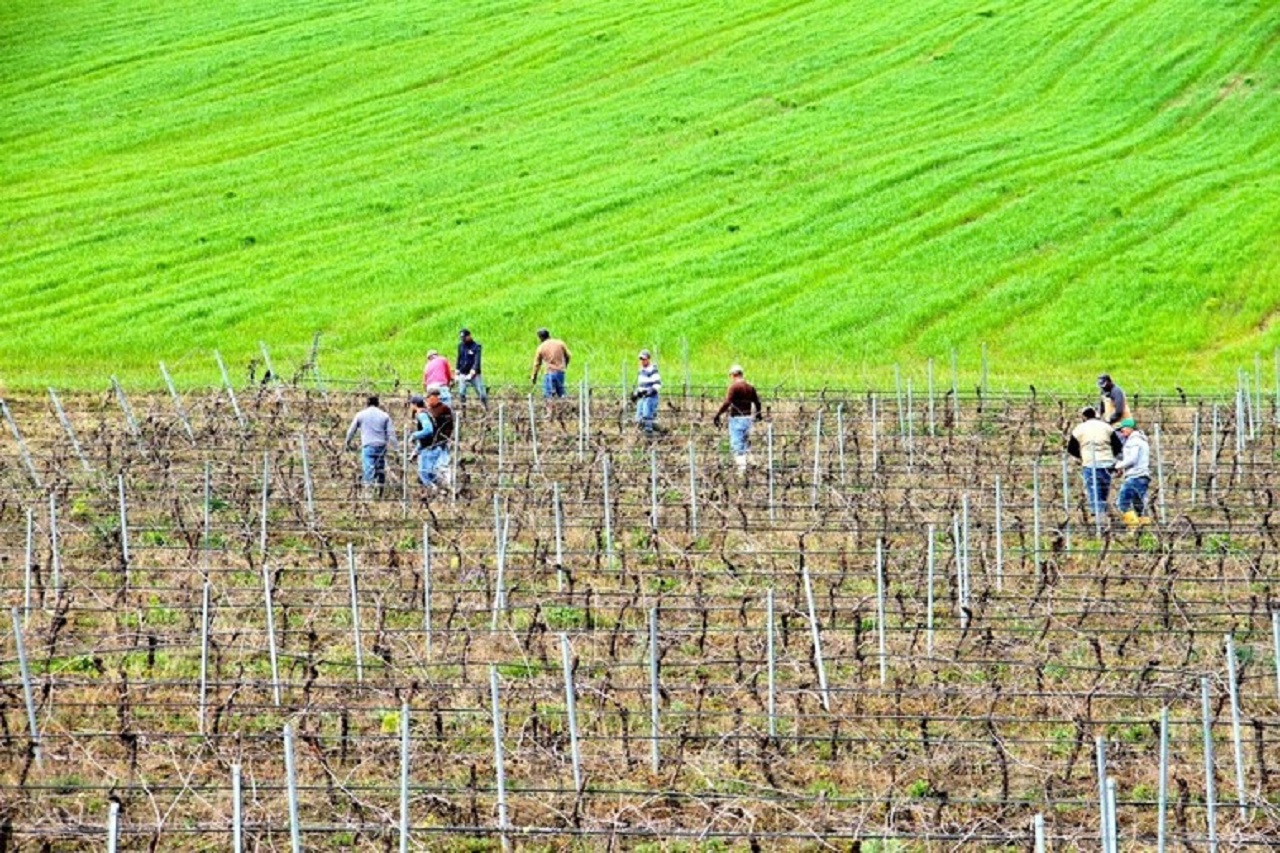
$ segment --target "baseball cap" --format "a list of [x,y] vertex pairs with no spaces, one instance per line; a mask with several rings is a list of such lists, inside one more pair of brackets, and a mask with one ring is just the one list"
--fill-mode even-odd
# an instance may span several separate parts
[[1123,428],[1136,429],[1136,423],[1135,419],[1131,418],[1125,418],[1119,422],[1118,427]]
[[425,399],[420,395],[414,395],[409,399],[412,405],[421,407],[425,405]]
[[1109,374],[1104,373],[1098,376],[1097,383],[1100,388],[1101,387],[1112,381]]
[[430,358],[434,356],[438,356],[439,354],[438,350],[434,349],[429,349],[427,353],[427,358]]
[[471,334],[470,330],[467,328],[462,328],[459,333],[459,337],[464,337]]
[[647,349],[641,349],[638,355],[638,358],[643,359],[647,359],[651,358],[651,352]]
[[733,364],[729,369],[730,375],[742,375],[744,371],[742,367],[737,364]]

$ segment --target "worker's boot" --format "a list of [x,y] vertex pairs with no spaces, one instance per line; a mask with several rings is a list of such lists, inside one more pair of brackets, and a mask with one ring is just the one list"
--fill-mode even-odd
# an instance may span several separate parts
[[1123,516],[1123,520],[1126,526],[1130,530],[1135,530],[1139,527],[1140,521],[1137,512],[1131,509],[1124,512]]

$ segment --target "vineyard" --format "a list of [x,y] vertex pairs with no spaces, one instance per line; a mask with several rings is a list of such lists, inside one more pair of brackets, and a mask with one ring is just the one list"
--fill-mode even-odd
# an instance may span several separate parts
[[[403,447],[389,457],[386,489],[366,491],[343,437],[361,393],[265,384],[176,395],[33,396],[5,401],[0,494],[0,850],[567,849],[1138,850],[1271,849],[1280,835],[1280,591],[1276,587],[1277,414],[1270,400],[1138,397],[1135,410],[1152,443],[1151,525],[1134,532],[1089,512],[1078,469],[1062,448],[1083,398],[849,392],[767,395],[746,476],[736,474],[724,431],[711,426],[718,390],[666,395],[656,438],[642,434],[617,388],[578,395],[548,410],[540,400],[508,395],[462,412],[449,485],[425,493]],[[403,431],[407,396],[382,400]]]

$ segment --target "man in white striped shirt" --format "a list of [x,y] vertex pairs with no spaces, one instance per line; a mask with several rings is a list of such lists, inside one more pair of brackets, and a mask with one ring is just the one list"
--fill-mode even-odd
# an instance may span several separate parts
[[632,396],[636,403],[636,419],[647,435],[653,435],[655,431],[655,422],[658,409],[658,395],[662,384],[657,366],[652,362],[650,350],[642,349],[638,355],[640,364],[637,381],[636,389]]

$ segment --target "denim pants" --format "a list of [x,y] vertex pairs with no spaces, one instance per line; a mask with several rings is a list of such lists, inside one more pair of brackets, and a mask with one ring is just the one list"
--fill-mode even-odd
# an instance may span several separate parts
[[658,409],[658,395],[639,397],[636,406],[636,419],[646,430],[652,432]]
[[1108,468],[1086,466],[1081,469],[1085,487],[1086,498],[1089,502],[1091,512],[1096,515],[1106,514],[1112,474],[1112,469]]
[[565,396],[565,371],[548,371],[544,376],[543,390],[544,398],[559,397],[561,398]]
[[448,468],[450,459],[447,447],[442,446],[431,448],[424,448],[419,453],[419,478],[422,485],[427,486],[433,485],[442,478],[441,473]]
[[372,484],[384,485],[386,481],[385,467],[386,445],[363,445],[362,450],[362,467],[363,483]]
[[752,426],[752,416],[734,416],[729,419],[729,436],[731,450],[734,456],[741,456],[747,454],[749,447],[749,437]]
[[1151,480],[1149,476],[1126,478],[1121,485],[1117,500],[1117,507],[1122,513],[1132,508],[1140,516],[1144,514],[1146,494]]
[[477,394],[482,404],[487,404],[487,391],[481,375],[477,374],[472,378],[459,378],[458,385],[459,401],[465,401],[467,394],[467,390],[469,386],[474,387]]

